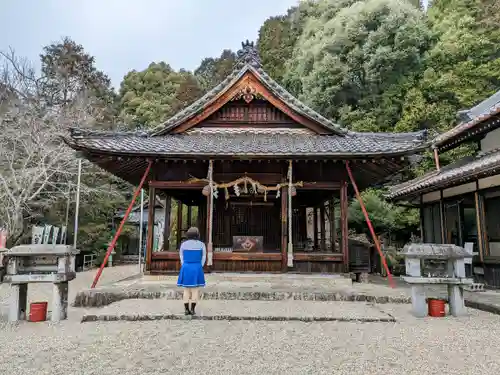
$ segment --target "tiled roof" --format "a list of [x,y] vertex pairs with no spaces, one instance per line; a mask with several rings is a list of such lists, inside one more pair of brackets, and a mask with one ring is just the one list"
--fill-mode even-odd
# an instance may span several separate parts
[[489,152],[480,154],[474,157],[466,157],[455,163],[444,167],[437,171],[431,172],[421,177],[417,178],[396,186],[390,187],[390,191],[387,197],[391,199],[402,198],[429,191],[439,190],[439,188],[450,186],[459,182],[465,182],[480,176],[486,176],[495,173],[500,167],[500,149],[496,149]]
[[434,147],[439,147],[443,145],[451,139],[474,128],[479,124],[489,119],[493,116],[500,114],[500,91],[499,91],[469,110],[460,112],[463,121],[452,129],[435,137],[432,143]]
[[269,134],[257,132],[235,133],[216,132],[209,134],[179,134],[155,136],[133,133],[113,134],[73,131],[72,137],[65,140],[72,148],[98,153],[107,153],[137,155],[154,155],[160,157],[207,156],[229,156],[233,155],[246,156],[346,156],[395,155],[413,153],[421,150],[425,145],[425,132],[405,133],[363,133],[349,132],[344,135],[318,135],[273,133]]
[[327,129],[337,134],[345,134],[347,130],[327,119],[297,99],[268,75],[262,68],[258,56],[252,43],[242,43],[243,49],[239,51],[239,58],[231,74],[224,80],[195,102],[166,121],[156,127],[153,131],[153,135],[165,135],[179,125],[200,112],[209,104],[234,85],[246,72],[252,72],[260,81],[265,86],[288,106],[299,114],[321,125]]

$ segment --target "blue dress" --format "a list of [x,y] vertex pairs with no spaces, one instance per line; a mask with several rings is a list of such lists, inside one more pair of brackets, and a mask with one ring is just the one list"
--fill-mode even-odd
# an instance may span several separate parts
[[187,240],[181,244],[180,250],[181,266],[178,278],[177,285],[181,287],[191,288],[194,287],[205,287],[205,279],[203,270],[203,266],[206,256],[206,250],[205,246],[201,241],[195,240]]

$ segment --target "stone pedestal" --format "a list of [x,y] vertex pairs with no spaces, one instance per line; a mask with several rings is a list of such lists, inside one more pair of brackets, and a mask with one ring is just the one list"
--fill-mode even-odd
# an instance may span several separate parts
[[424,286],[420,285],[414,285],[411,287],[411,291],[412,311],[414,316],[419,317],[426,317],[428,314],[428,310],[427,306]]
[[448,285],[448,292],[449,304],[450,314],[455,317],[460,316],[466,315],[466,310],[464,301],[463,290],[460,286],[456,285]]
[[51,321],[56,322],[67,319],[68,297],[68,282],[63,282],[61,283],[57,283],[53,284],[53,297],[52,306]]
[[25,319],[26,315],[27,301],[27,292],[28,284],[11,284],[11,293],[9,311],[8,319],[10,322],[14,322]]

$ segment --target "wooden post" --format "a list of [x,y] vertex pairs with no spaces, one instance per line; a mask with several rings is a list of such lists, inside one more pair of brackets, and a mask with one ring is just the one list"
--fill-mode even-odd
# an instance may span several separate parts
[[149,188],[149,194],[148,217],[147,237],[146,256],[146,271],[151,271],[151,263],[153,247],[154,235],[154,217],[155,209],[154,211],[155,193],[155,188],[151,186]]
[[335,201],[333,197],[330,199],[329,210],[329,227],[330,233],[331,251],[334,252],[336,251],[335,247],[336,239],[335,215],[335,209],[334,205]]
[[423,199],[423,195],[420,195],[419,214],[420,212],[420,238],[422,243],[425,243],[425,239],[424,237],[425,233],[425,229],[424,224],[425,226],[424,217],[424,212]]
[[170,228],[171,214],[171,197],[166,195],[165,204],[164,226],[164,242],[163,240],[164,251],[169,251],[170,247],[170,232],[171,226]]
[[446,222],[444,206],[443,197],[443,192],[444,191],[440,190],[440,197],[439,204],[440,216],[441,236],[441,241],[442,245],[447,243],[446,234]]
[[324,202],[323,202],[320,207],[320,227],[321,237],[320,241],[321,245],[321,251],[325,251],[326,249],[326,222],[325,207]]
[[182,238],[183,220],[183,205],[182,201],[178,200],[177,203],[177,223],[176,244],[176,250],[179,250]]
[[288,213],[287,215],[288,194],[288,190],[285,186],[281,190],[281,247],[282,271],[285,272],[288,270],[287,263],[288,258],[287,249],[287,221]]
[[344,264],[344,268],[345,272],[349,272],[349,260],[348,237],[348,201],[347,182],[342,180],[340,191],[340,215],[341,237],[341,249],[343,256]]
[[483,219],[484,217],[484,202],[479,192],[475,191],[474,195],[475,201],[476,219],[476,223],[478,235],[478,241],[479,255],[481,263],[483,262],[486,253],[485,249],[485,245],[487,241],[487,234],[485,228],[485,223]]
[[314,243],[314,250],[317,251],[319,247],[318,240],[318,217],[317,206],[313,207],[313,225],[314,237],[313,235]]
[[437,148],[435,148],[434,151],[434,159],[436,168],[439,172],[440,168],[440,165],[439,156]]

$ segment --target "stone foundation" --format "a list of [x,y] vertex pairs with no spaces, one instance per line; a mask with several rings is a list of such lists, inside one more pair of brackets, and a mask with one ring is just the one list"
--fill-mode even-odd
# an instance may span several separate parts
[[[268,301],[298,300],[301,301],[336,301],[386,303],[411,303],[410,296],[376,296],[364,294],[357,294],[346,292],[312,292],[252,291],[203,291],[200,298],[207,300],[245,300]],[[77,293],[73,307],[101,307],[106,306],[112,303],[127,299],[158,299],[158,298],[179,300],[182,299],[182,290],[142,290],[88,290]]]

